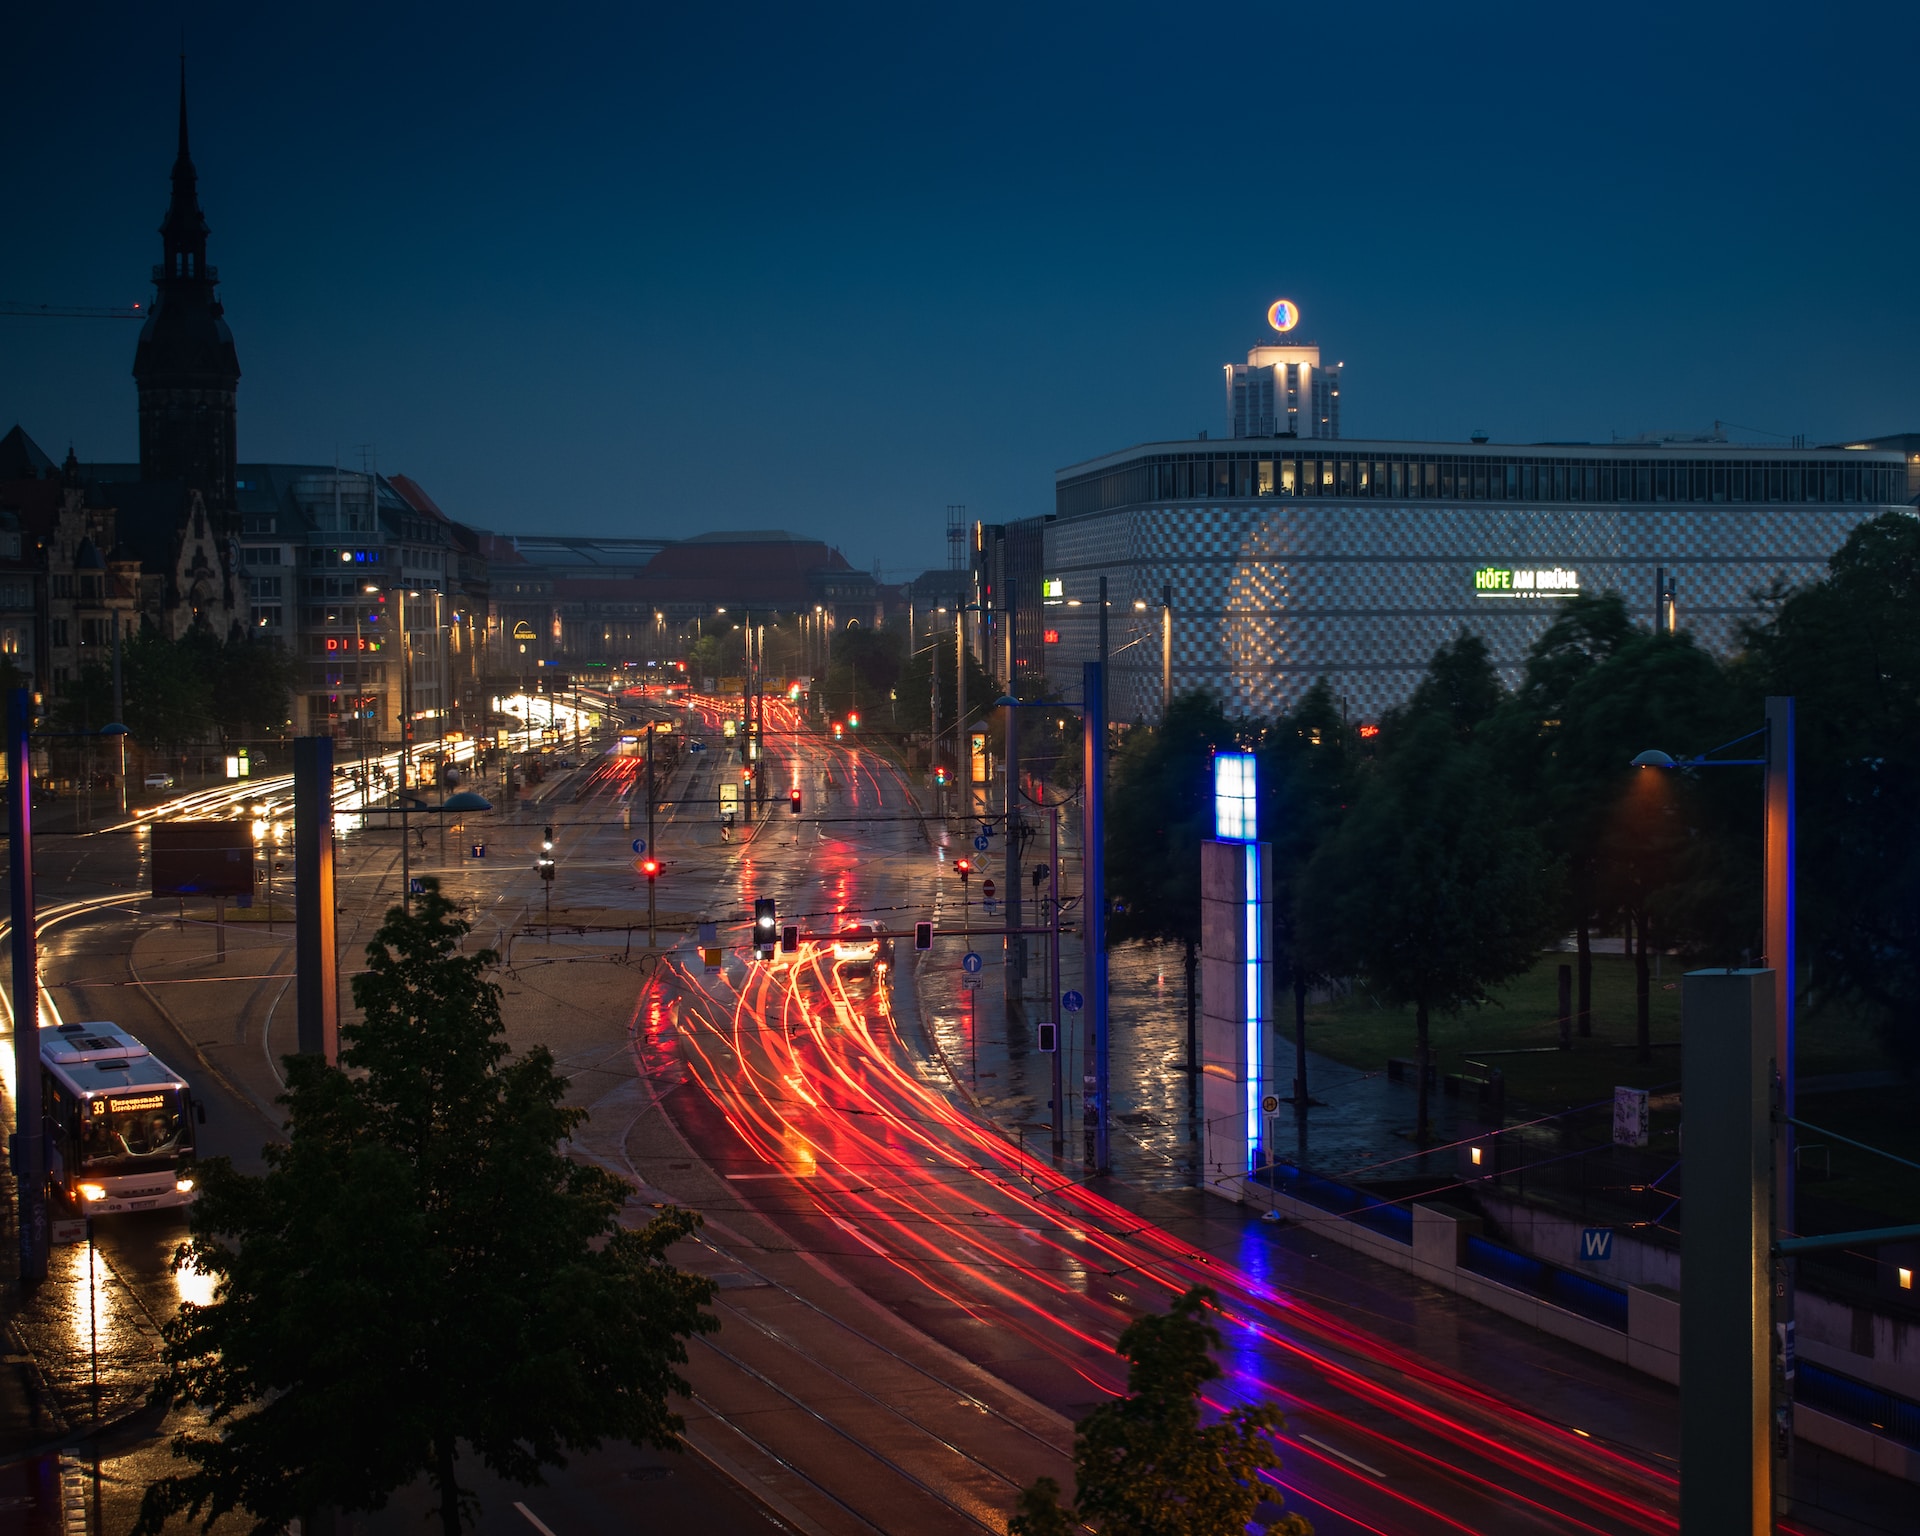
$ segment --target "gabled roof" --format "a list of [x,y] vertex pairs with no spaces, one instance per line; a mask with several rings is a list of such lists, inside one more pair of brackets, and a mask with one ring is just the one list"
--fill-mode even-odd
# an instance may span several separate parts
[[35,479],[51,475],[57,466],[16,423],[0,440],[0,481]]

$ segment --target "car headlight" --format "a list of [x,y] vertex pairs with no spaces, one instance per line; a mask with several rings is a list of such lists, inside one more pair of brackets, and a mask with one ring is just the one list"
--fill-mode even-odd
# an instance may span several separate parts
[[176,1191],[184,1194],[192,1191],[195,1186],[195,1180],[189,1176],[176,1179]]
[[82,1199],[89,1201],[99,1201],[106,1198],[106,1191],[102,1185],[88,1182],[79,1184],[78,1189]]

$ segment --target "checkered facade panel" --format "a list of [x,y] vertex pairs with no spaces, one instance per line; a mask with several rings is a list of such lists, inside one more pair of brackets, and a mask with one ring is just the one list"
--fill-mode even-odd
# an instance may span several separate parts
[[1742,623],[1761,615],[1756,594],[1780,580],[1794,586],[1815,579],[1854,526],[1891,508],[1818,504],[1608,504],[1603,506],[1355,505],[1332,500],[1264,500],[1203,505],[1130,507],[1045,525],[1045,571],[1063,590],[1045,613],[1061,639],[1046,648],[1049,683],[1071,691],[1081,662],[1097,654],[1098,579],[1107,577],[1114,717],[1152,719],[1159,713],[1163,682],[1162,588],[1172,588],[1172,687],[1211,689],[1235,711],[1266,717],[1289,708],[1322,675],[1356,718],[1371,718],[1408,697],[1436,649],[1465,628],[1484,636],[1507,684],[1517,683],[1529,647],[1554,616],[1556,597],[1476,595],[1474,573],[1484,567],[1573,570],[1583,591],[1619,590],[1642,623],[1651,623],[1657,568],[1669,572],[1681,625],[1717,654],[1731,654]]

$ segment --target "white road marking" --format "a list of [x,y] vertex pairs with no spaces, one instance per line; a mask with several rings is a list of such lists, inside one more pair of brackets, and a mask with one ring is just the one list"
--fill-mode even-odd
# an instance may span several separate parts
[[1312,1436],[1301,1434],[1295,1438],[1352,1465],[1378,1478],[1384,1479],[1387,1473]]
[[523,1502],[515,1501],[514,1508],[543,1536],[555,1536],[554,1532],[536,1516],[532,1512]]

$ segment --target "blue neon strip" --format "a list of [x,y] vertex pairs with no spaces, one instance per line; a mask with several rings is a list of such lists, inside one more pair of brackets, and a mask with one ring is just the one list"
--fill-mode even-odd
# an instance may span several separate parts
[[1245,846],[1246,982],[1245,1002],[1247,1079],[1246,1084],[1246,1125],[1249,1171],[1256,1170],[1259,1141],[1259,1096],[1263,1074],[1261,1058],[1263,989],[1261,984],[1264,953],[1264,926],[1260,901],[1260,845],[1250,842]]

